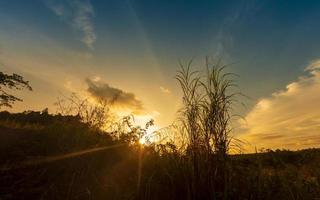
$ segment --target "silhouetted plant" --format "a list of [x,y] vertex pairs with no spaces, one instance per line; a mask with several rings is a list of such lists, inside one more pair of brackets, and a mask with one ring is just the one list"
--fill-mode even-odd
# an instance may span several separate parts
[[113,123],[110,130],[114,136],[120,140],[126,143],[131,144],[137,144],[142,141],[140,140],[144,138],[146,144],[150,144],[151,143],[149,138],[147,135],[147,131],[150,127],[154,125],[154,121],[155,120],[151,119],[147,122],[146,121],[145,127],[141,127],[140,125],[135,125],[135,120],[134,115],[123,116],[118,122]]
[[110,109],[112,102],[102,99],[96,102],[90,102],[89,99],[79,97],[77,94],[73,93],[69,96],[65,96],[59,97],[55,104],[57,107],[57,112],[63,115],[68,115],[79,116],[81,120],[85,123],[89,124],[91,127],[99,129],[106,129],[110,126],[113,121],[113,115]]
[[209,59],[206,57],[206,71],[205,76],[201,76],[200,72],[191,70],[192,60],[186,65],[180,64],[181,68],[176,77],[179,82],[183,92],[183,107],[180,111],[180,117],[182,126],[188,139],[187,154],[191,155],[192,172],[191,177],[191,187],[192,199],[210,198],[209,199],[221,198],[223,196],[216,196],[217,192],[226,197],[227,171],[227,154],[229,150],[231,139],[230,133],[232,129],[231,124],[232,115],[231,111],[235,96],[239,94],[232,91],[231,88],[235,86],[231,76],[235,74],[222,72],[226,66],[219,61],[214,64],[210,64]]
[[[224,73],[224,66],[220,62],[211,65],[207,58],[205,75],[191,70],[191,62],[186,65],[182,65],[177,78],[183,90],[183,107],[180,111],[180,122],[159,130],[152,134],[147,133],[148,128],[154,124],[152,119],[143,126],[136,126],[133,114],[116,121],[109,117],[112,113],[104,111],[104,106],[97,108],[87,99],[83,99],[74,94],[69,97],[60,98],[57,104],[59,114],[53,115],[46,109],[41,112],[29,111],[18,113],[0,112],[0,136],[3,142],[0,146],[0,177],[4,180],[0,182],[0,198],[9,199],[71,199],[219,199],[317,199],[320,195],[320,149],[312,149],[294,152],[287,150],[274,150],[266,149],[255,154],[230,155],[230,150],[234,144],[231,123],[232,118],[231,109],[238,94],[233,89],[232,74]],[[109,132],[99,130],[103,120],[112,121]],[[144,137],[148,142],[148,137],[156,137],[157,143],[140,144],[139,140]],[[29,161],[34,164],[24,168],[18,161]],[[33,159],[51,161],[35,165]],[[111,147],[106,150],[90,152],[105,147]],[[241,145],[241,141],[236,141],[236,146]],[[112,104],[106,102],[107,109]],[[91,154],[78,154],[84,151]]]

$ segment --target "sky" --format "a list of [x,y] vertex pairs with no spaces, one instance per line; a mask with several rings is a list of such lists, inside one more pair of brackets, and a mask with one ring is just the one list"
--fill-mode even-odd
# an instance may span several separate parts
[[117,105],[122,113],[134,113],[141,122],[153,118],[158,127],[165,127],[172,123],[181,104],[181,93],[178,83],[174,77],[179,67],[179,60],[186,62],[194,58],[194,70],[202,70],[205,56],[223,59],[224,63],[229,64],[228,70],[238,74],[237,82],[242,93],[250,97],[245,100],[246,107],[234,109],[246,119],[239,121],[234,134],[249,143],[251,147],[280,148],[300,149],[310,147],[320,147],[320,54],[320,1],[310,0],[306,2],[290,0],[270,1],[233,0],[227,1],[157,0],[36,0],[32,1],[14,0],[2,0],[0,4],[0,71],[20,74],[30,81],[33,91],[15,93],[25,101],[16,103],[10,111],[15,112],[26,110],[41,110],[48,107],[50,112],[56,112],[54,104],[59,96],[75,92],[82,96],[99,97],[107,97],[116,93],[120,95]]

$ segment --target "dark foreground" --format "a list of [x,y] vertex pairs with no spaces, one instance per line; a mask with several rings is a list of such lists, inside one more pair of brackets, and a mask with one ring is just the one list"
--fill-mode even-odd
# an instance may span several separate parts
[[[167,199],[193,199],[189,193],[188,176],[188,167],[183,165],[184,155],[180,155],[173,146],[169,144],[161,146],[140,147],[136,145],[128,145],[122,140],[116,140],[110,135],[94,130],[72,118],[51,119],[41,120],[36,118],[21,124],[21,119],[9,120],[1,115],[0,129],[0,200],[19,199]],[[320,199],[320,149],[309,149],[295,152],[287,151],[271,151],[257,154],[229,156],[226,168],[228,175],[227,186],[226,190],[228,199]],[[209,197],[204,194],[198,197],[220,199],[221,196],[217,190],[217,196]],[[200,194],[206,191],[199,191]]]

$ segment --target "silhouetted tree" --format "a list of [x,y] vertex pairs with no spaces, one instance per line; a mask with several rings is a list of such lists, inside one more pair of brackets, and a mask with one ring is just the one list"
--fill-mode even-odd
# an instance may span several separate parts
[[88,98],[83,98],[76,94],[77,93],[73,93],[69,96],[58,97],[57,102],[54,103],[57,107],[57,113],[64,115],[69,115],[78,116],[82,122],[89,124],[92,128],[102,129],[107,128],[112,121],[113,115],[110,110],[110,106],[111,106],[113,102],[102,99],[94,103],[91,103]]
[[19,98],[8,93],[5,89],[7,89],[12,90],[12,89],[16,90],[27,89],[31,91],[32,89],[30,85],[29,86],[29,82],[24,80],[23,77],[17,74],[13,74],[11,75],[0,72],[0,107],[4,106],[8,107],[12,107],[12,104],[17,101],[21,101],[23,100]]

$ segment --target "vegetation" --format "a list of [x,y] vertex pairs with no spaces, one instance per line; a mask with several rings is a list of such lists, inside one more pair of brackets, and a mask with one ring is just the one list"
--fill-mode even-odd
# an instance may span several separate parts
[[198,72],[190,71],[191,61],[185,66],[181,65],[181,69],[176,77],[180,84],[183,92],[183,108],[181,111],[181,118],[183,130],[186,134],[187,142],[187,150],[185,154],[190,155],[190,162],[180,163],[186,166],[190,165],[192,171],[187,173],[190,180],[186,181],[190,184],[189,195],[193,199],[216,199],[227,198],[229,192],[227,185],[227,154],[231,139],[229,135],[231,129],[230,121],[231,123],[230,109],[232,108],[233,98],[236,93],[232,93],[228,94],[229,88],[233,86],[232,80],[227,78],[234,74],[222,73],[224,66],[218,63],[211,66],[207,57],[206,62],[206,75],[203,79]]
[[[87,99],[82,99],[74,94],[57,100],[58,114],[48,114],[47,108],[41,112],[31,111],[13,114],[5,111],[0,113],[0,199],[142,199],[280,199],[316,199],[320,197],[320,150],[312,149],[294,152],[285,150],[268,150],[251,154],[240,154],[241,141],[232,138],[232,119],[231,110],[238,94],[230,73],[223,73],[225,66],[220,63],[211,65],[207,58],[205,75],[191,70],[191,62],[186,65],[181,64],[181,68],[176,77],[183,91],[183,106],[180,111],[179,121],[175,126],[159,131],[154,134],[170,134],[179,133],[178,140],[162,140],[155,143],[149,141],[145,146],[139,143],[142,137],[146,137],[147,129],[154,124],[153,119],[143,127],[134,125],[133,115],[116,120],[110,111],[111,102],[101,101],[96,105],[91,105]],[[229,154],[232,150],[239,154]]]
[[5,90],[8,89],[13,89],[20,90],[24,88],[29,89],[27,90],[32,90],[31,86],[29,85],[28,81],[25,81],[21,75],[15,74],[9,75],[2,72],[0,72],[0,108],[4,106],[8,107],[12,107],[12,104],[16,101],[21,101],[23,100],[10,94]]

